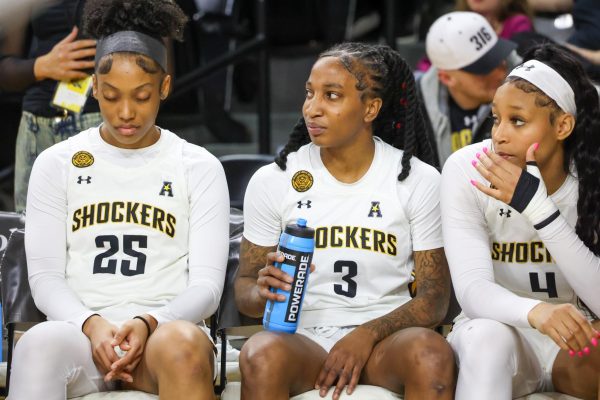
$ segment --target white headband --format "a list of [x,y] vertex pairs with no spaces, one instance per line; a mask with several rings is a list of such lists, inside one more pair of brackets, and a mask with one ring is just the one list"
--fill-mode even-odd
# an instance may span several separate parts
[[508,76],[513,76],[523,78],[537,87],[557,103],[562,110],[575,116],[577,115],[574,92],[568,82],[556,71],[547,65],[537,60],[530,60],[513,69]]

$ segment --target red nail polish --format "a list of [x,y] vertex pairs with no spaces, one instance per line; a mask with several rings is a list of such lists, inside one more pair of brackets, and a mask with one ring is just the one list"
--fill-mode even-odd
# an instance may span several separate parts
[[595,348],[598,344],[598,340],[596,338],[592,338],[591,341],[592,344]]
[[577,352],[578,357],[581,357],[579,358],[583,357],[583,353],[584,352],[581,351]]
[[481,155],[478,151],[478,153],[476,153],[476,157],[478,160],[481,156]]
[[586,346],[583,350],[584,354],[589,355],[591,351],[589,347]]
[[539,145],[539,143],[535,143],[534,146],[534,151],[538,149]]
[[488,150],[488,148],[487,147],[483,147],[483,152],[487,154]]
[[575,351],[573,350],[569,350],[569,351],[568,353],[570,357],[574,357],[575,353]]
[[474,167],[477,165],[477,161],[476,160],[472,160],[472,162],[471,162]]
[[476,187],[477,186],[477,182],[474,180],[470,180],[470,183],[474,186]]

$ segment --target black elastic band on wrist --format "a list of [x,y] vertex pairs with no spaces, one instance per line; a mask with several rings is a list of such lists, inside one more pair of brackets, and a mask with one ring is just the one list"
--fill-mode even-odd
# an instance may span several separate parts
[[147,336],[148,338],[151,334],[151,328],[149,323],[144,317],[140,316],[136,316],[132,318],[134,319],[138,319],[142,321],[146,326],[148,335]]
[[100,316],[100,314],[96,313],[95,313],[91,315],[85,319],[81,326],[81,328],[82,332],[83,332],[85,324],[94,316]]

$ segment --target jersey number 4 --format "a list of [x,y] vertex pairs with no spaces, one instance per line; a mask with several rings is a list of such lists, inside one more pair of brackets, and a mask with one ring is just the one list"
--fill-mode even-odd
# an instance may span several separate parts
[[[129,276],[133,276],[145,273],[146,255],[133,249],[133,244],[137,242],[138,248],[147,248],[147,236],[139,235],[123,235],[123,253],[136,259],[134,267],[131,269],[131,261],[123,259],[120,263],[120,270],[122,275]],[[93,267],[93,273],[97,274],[101,273],[116,274],[118,260],[109,258],[119,251],[119,238],[114,235],[101,235],[96,237],[95,242],[97,248],[105,248],[108,243],[108,249],[95,257]],[[106,267],[102,265],[104,259],[107,259]]]
[[531,287],[533,292],[543,292],[547,293],[549,298],[554,298],[558,297],[557,289],[556,286],[555,273],[551,272],[547,272],[545,275],[546,281],[546,288],[541,288],[538,273],[531,272],[529,274]]

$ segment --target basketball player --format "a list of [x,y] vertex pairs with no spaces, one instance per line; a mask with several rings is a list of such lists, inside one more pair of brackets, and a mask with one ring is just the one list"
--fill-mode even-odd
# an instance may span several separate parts
[[[241,251],[240,273],[236,280],[236,300],[241,312],[256,317],[262,315],[267,299],[282,301],[269,288],[289,289],[290,277],[272,265],[283,258],[274,253],[279,236],[285,226],[302,216],[316,232],[315,271],[310,275],[297,335],[262,332],[251,337],[243,347],[240,357],[243,399],[283,399],[318,387],[322,397],[334,386],[333,398],[338,399],[345,387],[350,394],[359,382],[383,387],[395,392],[405,391],[406,399],[451,399],[454,391],[454,362],[449,344],[430,328],[436,326],[444,316],[448,305],[450,289],[447,265],[442,247],[439,206],[439,174],[435,169],[412,155],[420,154],[427,162],[433,155],[426,142],[419,142],[424,124],[410,69],[398,53],[386,46],[344,43],[321,54],[308,77],[302,118],[295,127],[287,144],[273,164],[261,168],[253,177],[248,187],[244,204],[245,228]],[[416,298],[411,299],[408,288],[413,269],[418,283]]]
[[104,122],[44,151],[35,162],[29,190],[25,238],[30,284],[36,305],[50,320],[34,327],[23,336],[16,346],[9,398],[15,400],[63,399],[119,388],[142,390],[169,399],[213,399],[214,347],[201,322],[216,310],[222,291],[228,252],[228,194],[224,173],[218,160],[202,148],[186,142],[171,132],[154,125],[160,103],[168,94],[172,77],[166,74],[166,50],[161,37],[180,37],[185,20],[183,12],[170,0],[117,1],[104,0],[87,3],[84,20],[89,33],[98,39],[93,94],[98,100]]
[[444,167],[442,181],[442,212],[445,244],[455,289],[463,312],[456,320],[449,338],[458,360],[459,370],[456,398],[506,400],[539,391],[557,391],[586,399],[596,399],[599,395],[600,349],[596,349],[599,324],[596,316],[600,311],[599,237],[600,171],[599,145],[600,119],[598,94],[579,64],[563,49],[550,45],[544,45],[528,51],[522,65],[514,69],[496,93],[493,103],[494,123],[491,140],[464,148],[451,157]]

